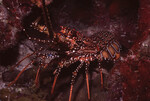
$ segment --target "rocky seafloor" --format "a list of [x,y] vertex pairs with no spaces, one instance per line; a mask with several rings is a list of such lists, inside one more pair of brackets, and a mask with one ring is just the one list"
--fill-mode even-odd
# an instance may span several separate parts
[[[150,16],[150,0],[82,0],[79,1],[75,0],[52,0],[46,0],[47,5],[51,16],[53,26],[57,31],[57,26],[67,26],[75,29],[87,36],[89,36],[97,32],[104,31],[108,31],[114,34],[116,39],[118,40],[122,47],[120,60],[119,60],[114,63],[107,61],[105,61],[102,63],[105,68],[103,72],[104,76],[104,86],[102,87],[99,73],[97,69],[91,69],[97,66],[92,62],[90,68],[90,75],[89,79],[90,87],[91,101],[150,101]],[[47,69],[43,69],[40,73],[39,86],[35,85],[34,81],[37,70],[39,60],[37,59],[37,63],[30,66],[19,78],[15,84],[10,87],[7,86],[27,64],[35,58],[31,56],[22,62],[13,70],[10,69],[21,59],[28,54],[33,52],[41,46],[46,47],[42,44],[37,43],[34,41],[28,39],[22,30],[27,29],[30,25],[37,17],[42,15],[41,4],[41,0],[1,0],[0,3],[0,101],[68,101],[69,97],[70,84],[71,74],[70,69],[63,70],[61,75],[57,82],[53,95],[51,95],[51,89],[54,78],[51,65]],[[85,76],[83,71],[81,71],[75,83],[72,97],[72,101],[88,101],[87,93]]]

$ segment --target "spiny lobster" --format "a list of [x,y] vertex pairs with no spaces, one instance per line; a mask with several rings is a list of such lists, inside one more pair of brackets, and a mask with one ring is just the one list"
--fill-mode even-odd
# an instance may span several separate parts
[[[27,33],[28,38],[31,40],[37,41],[49,45],[51,51],[55,51],[57,52],[42,53],[42,51],[46,51],[47,50],[42,47],[38,50],[26,56],[17,63],[14,67],[18,66],[19,64],[27,58],[35,54],[35,58],[39,58],[43,61],[39,67],[36,75],[35,82],[38,83],[39,73],[41,67],[46,68],[50,62],[45,62],[47,58],[55,59],[56,58],[60,58],[61,60],[58,64],[57,68],[54,70],[53,74],[55,75],[51,91],[51,95],[54,91],[54,88],[58,77],[63,67],[68,67],[72,64],[77,63],[75,62],[80,62],[80,63],[77,67],[72,73],[71,85],[70,90],[69,101],[71,101],[73,86],[79,70],[83,67],[85,67],[86,80],[88,96],[88,99],[90,99],[89,82],[89,77],[88,71],[90,63],[90,62],[94,61],[98,61],[98,66],[101,78],[101,85],[103,85],[103,80],[101,63],[102,61],[107,59],[113,61],[119,59],[120,55],[120,46],[118,42],[114,38],[113,34],[109,32],[102,32],[94,33],[92,36],[88,37],[83,35],[77,31],[73,29],[71,29],[67,27],[62,26],[60,27],[61,29],[58,33],[54,32],[52,26],[49,14],[45,4],[45,0],[42,0],[43,6],[42,8],[43,10],[45,22],[47,24],[43,25],[39,25],[38,23],[40,19],[40,17],[35,20],[35,22],[33,22],[31,26],[41,32],[47,35],[49,39],[50,40],[44,40],[30,37]],[[10,86],[16,82],[21,74],[27,69],[29,65],[33,64],[36,60],[33,60],[23,68],[14,81],[13,81],[7,86]]]

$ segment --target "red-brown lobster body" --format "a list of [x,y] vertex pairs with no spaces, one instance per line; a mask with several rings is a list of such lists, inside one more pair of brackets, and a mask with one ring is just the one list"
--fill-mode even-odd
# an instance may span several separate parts
[[[102,61],[107,59],[108,60],[114,61],[118,59],[120,56],[120,47],[119,43],[115,40],[113,34],[109,32],[100,32],[96,33],[89,37],[83,35],[77,31],[70,29],[71,28],[61,26],[61,29],[59,33],[54,33],[54,41],[50,41],[53,43],[57,43],[55,47],[58,45],[59,48],[58,49],[58,51],[61,50],[61,54],[62,52],[65,58],[60,61],[58,65],[58,66],[54,72],[55,77],[54,80],[53,86],[51,92],[52,93],[53,93],[56,81],[60,72],[63,67],[68,67],[72,64],[78,61],[80,61],[80,64],[72,74],[71,86],[70,93],[69,101],[71,101],[71,98],[73,86],[75,79],[80,68],[82,68],[85,63],[85,69],[87,85],[88,95],[88,99],[90,99],[89,89],[88,76],[88,69],[91,61],[93,61],[98,60],[99,68],[101,76],[101,85],[103,85],[103,81],[101,63]],[[48,33],[47,27],[43,26],[35,26],[37,30],[38,30],[41,32],[46,32],[47,36],[48,35],[47,31]],[[65,46],[65,49],[61,49],[63,48],[62,46],[59,50],[60,46],[59,45],[61,45]],[[66,59],[66,57],[69,57],[69,59]],[[39,40],[37,41],[41,41],[43,40]],[[32,39],[31,37],[28,38]],[[45,30],[40,30],[43,29]],[[36,40],[38,39],[33,39]],[[44,42],[46,42],[45,40]]]
[[[120,47],[119,43],[115,40],[113,34],[112,34],[108,32],[102,32],[96,33],[89,37],[83,35],[77,31],[70,29],[71,28],[61,26],[61,29],[59,33],[55,33],[54,31],[50,31],[53,32],[53,38],[50,37],[49,40],[43,40],[35,38],[30,37],[27,33],[27,35],[30,40],[32,40],[44,43],[49,45],[51,51],[55,50],[58,55],[54,54],[55,53],[50,52],[50,54],[46,54],[41,52],[46,50],[42,48],[25,57],[17,63],[15,67],[21,62],[32,55],[35,55],[35,58],[40,58],[43,63],[39,66],[36,77],[35,82],[36,83],[38,82],[39,74],[41,67],[46,68],[50,62],[45,62],[46,60],[46,58],[52,58],[50,59],[60,58],[61,61],[58,64],[53,74],[55,75],[54,80],[52,87],[51,93],[53,93],[56,82],[57,79],[63,67],[69,67],[70,65],[75,63],[79,61],[80,63],[76,69],[72,72],[71,86],[70,91],[69,101],[71,101],[72,92],[74,83],[79,70],[84,67],[85,69],[86,79],[88,95],[88,99],[90,99],[89,83],[88,76],[88,69],[91,61],[93,61],[97,60],[98,62],[98,66],[100,71],[101,79],[101,85],[103,85],[103,81],[102,72],[101,63],[103,60],[104,59],[112,60],[113,61],[118,59],[120,55]],[[32,27],[36,29],[40,32],[42,32],[48,36],[49,37],[50,35],[49,28],[53,26],[51,26],[47,27],[46,25],[42,26],[38,24],[40,18],[39,18],[32,23]],[[16,82],[19,77],[28,66],[35,62],[35,60],[33,60],[23,68],[23,69],[18,75],[15,80],[10,83],[9,86],[10,86]],[[53,58],[48,55],[52,54],[53,56]],[[48,15],[46,11],[44,11],[46,15]],[[59,55],[60,52],[63,56]],[[46,18],[49,20],[49,17]]]
[[90,55],[92,60],[90,61],[93,61],[93,59],[103,60],[104,59],[109,59],[113,60],[114,59],[118,59],[119,57],[120,48],[119,44],[114,38],[113,34],[112,34],[109,32],[100,32],[96,33],[93,35],[89,37],[84,36],[80,33],[74,30],[72,30],[66,27],[62,27],[60,32],[62,32],[62,34],[58,37],[66,36],[63,38],[59,40],[63,41],[61,40],[64,39],[63,42],[67,43],[69,47],[69,51],[67,51],[65,52],[69,55],[74,55],[74,54],[82,56],[81,55],[85,56],[88,55]]

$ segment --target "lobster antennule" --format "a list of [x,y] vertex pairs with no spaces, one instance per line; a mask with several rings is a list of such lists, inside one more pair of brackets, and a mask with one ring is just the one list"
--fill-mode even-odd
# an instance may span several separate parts
[[52,40],[54,37],[54,33],[56,32],[53,31],[53,27],[51,21],[50,15],[47,8],[45,4],[45,0],[42,0],[42,5],[43,5],[42,9],[44,14],[44,18],[46,25],[48,29],[49,36]]

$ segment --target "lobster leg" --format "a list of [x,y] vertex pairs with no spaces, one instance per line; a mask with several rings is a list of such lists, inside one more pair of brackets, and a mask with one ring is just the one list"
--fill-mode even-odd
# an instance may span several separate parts
[[53,94],[56,83],[57,79],[59,75],[60,74],[56,74],[54,78],[53,85],[52,84],[51,94]]
[[16,80],[14,80],[10,83],[8,84],[8,88],[9,87],[15,83],[23,72],[29,67],[29,65],[33,64],[35,61],[32,61],[28,64],[27,64],[17,76],[15,79]]
[[[41,69],[41,67],[45,68],[45,66],[47,66],[42,63],[40,63],[40,67],[39,65],[36,76],[35,81],[36,86],[38,86],[39,80],[39,73]],[[45,61],[46,56],[43,55],[39,57],[41,57],[42,58],[40,59]]]
[[27,55],[24,57],[18,62],[16,62],[18,63],[9,69],[12,70],[16,67],[23,61],[27,58],[31,56],[36,54],[38,52],[42,50],[42,48],[40,48],[40,49],[32,53]]
[[11,67],[11,71],[12,70],[16,67],[23,61],[27,58],[37,53],[37,52],[37,51],[30,54],[27,55],[18,62],[15,66]]
[[72,95],[73,87],[75,80],[75,79],[77,76],[77,74],[80,68],[83,66],[84,62],[81,62],[81,63],[72,74],[71,85],[69,97],[69,101],[71,101]]
[[36,86],[38,86],[39,80],[39,74],[41,67],[42,66],[40,66],[37,71],[36,78],[35,77],[35,82]]
[[70,58],[69,60],[63,61],[60,62],[58,67],[57,68],[54,72],[55,78],[54,76],[54,81],[52,87],[51,94],[53,94],[56,82],[58,77],[60,73],[62,68],[65,66],[67,67],[74,63],[78,61],[78,59],[74,60],[76,59]]
[[[15,83],[23,72],[29,67],[29,65],[33,64],[35,61],[34,60],[32,61],[25,66],[22,70],[21,72],[20,70],[20,72],[17,76],[14,81],[13,81],[9,84],[8,85],[9,87]],[[42,48],[40,48],[40,49],[30,54],[29,54],[19,61],[15,66],[11,67],[11,71],[12,70],[17,66],[23,61],[27,58],[33,55],[38,54],[36,53],[42,50]]]
[[[41,63],[37,71],[36,77],[35,80],[35,84],[38,85],[39,79],[39,73],[42,66],[45,70],[48,66],[48,65],[50,62],[46,63],[43,63],[45,64]],[[44,60],[44,62],[46,58],[46,54],[41,56],[41,60]],[[53,55],[55,59],[57,56],[57,55]],[[50,57],[49,56],[49,58],[50,58]]]
[[103,89],[103,77],[101,65],[100,61],[98,62],[100,75],[101,81],[101,86]]
[[86,68],[85,66],[86,79],[87,88],[88,96],[88,100],[90,100],[90,93],[89,86],[89,82],[88,71],[89,63],[87,63],[85,64]]

